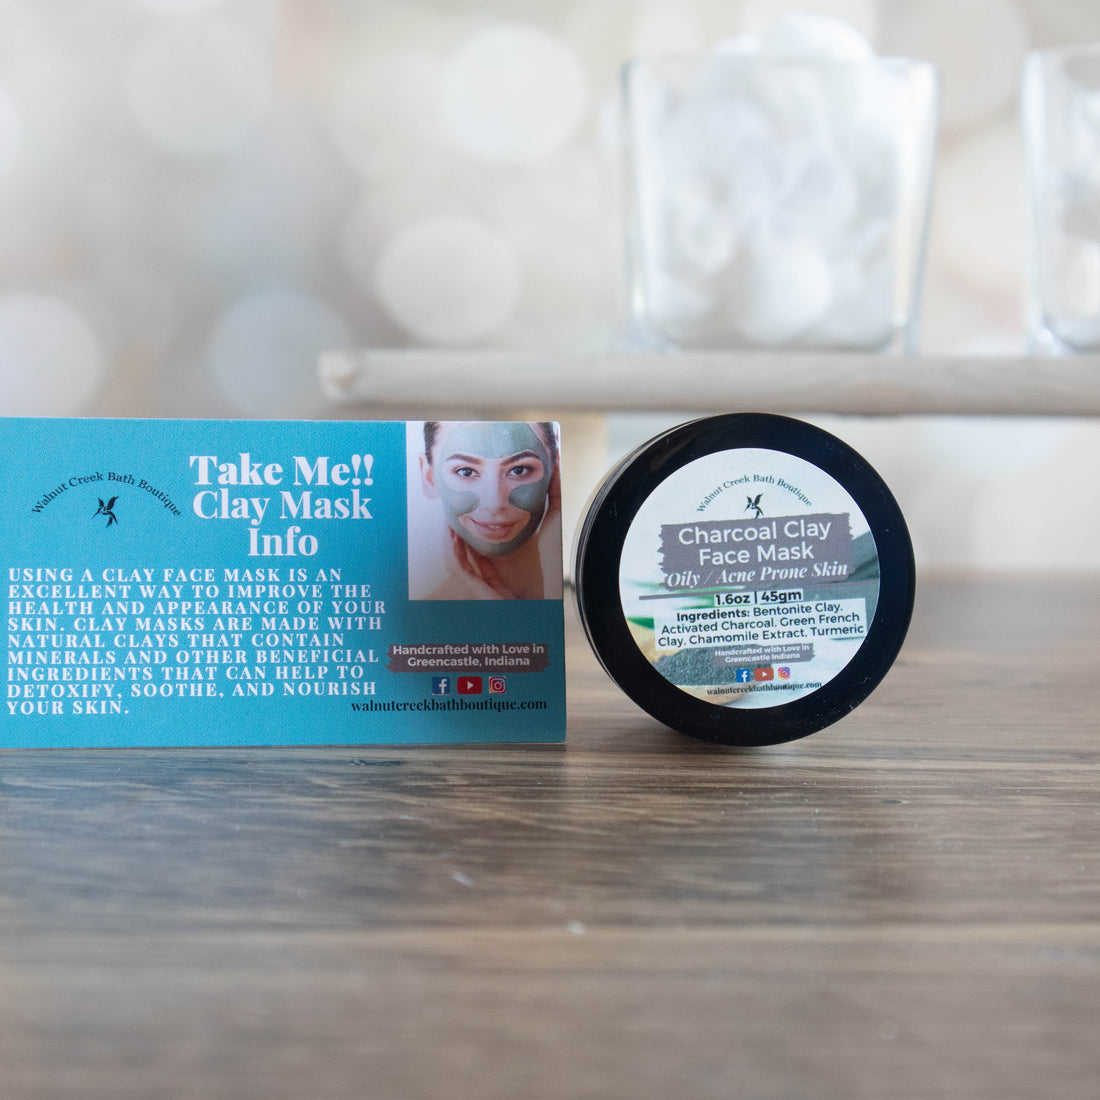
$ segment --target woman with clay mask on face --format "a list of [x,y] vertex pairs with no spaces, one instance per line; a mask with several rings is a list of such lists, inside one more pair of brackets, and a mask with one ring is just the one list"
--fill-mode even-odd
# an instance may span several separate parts
[[424,424],[424,452],[419,461],[424,495],[441,501],[446,525],[444,554],[448,577],[427,599],[537,599],[562,597],[560,486],[557,443],[552,423],[540,422],[433,422]]

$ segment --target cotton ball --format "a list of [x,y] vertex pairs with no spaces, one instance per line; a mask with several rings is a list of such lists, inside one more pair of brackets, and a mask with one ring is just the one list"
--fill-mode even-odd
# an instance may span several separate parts
[[[821,68],[800,59],[771,59],[756,57],[715,57],[713,64],[716,73],[722,69],[721,92],[728,104],[745,104],[762,117],[772,132],[772,138],[787,141],[819,141],[829,132],[831,109],[824,85],[826,77]],[[718,93],[719,87],[715,81],[714,93]]]
[[673,278],[658,270],[653,270],[645,281],[646,314],[659,335],[678,344],[693,344],[706,341],[706,334],[711,326],[711,316],[715,303],[715,294],[692,285],[685,280]]
[[873,56],[873,51],[868,41],[855,29],[838,19],[813,12],[798,12],[785,15],[766,28],[758,37],[760,54],[774,57],[795,57],[844,61],[867,61]]
[[1061,227],[1068,234],[1093,241],[1100,241],[1100,165],[1086,167],[1079,171],[1067,172],[1061,175],[1058,181],[1058,193]]
[[384,251],[375,271],[375,287],[380,300],[392,317],[415,336],[432,344],[461,344],[487,337],[502,326],[513,312],[520,298],[521,274],[515,254],[506,241],[481,224],[463,218],[437,218],[414,225],[393,239]]
[[662,147],[655,150],[654,172],[666,172],[673,178],[704,175],[723,181],[736,173],[749,153],[759,162],[773,152],[774,133],[769,119],[757,105],[746,98],[746,91],[738,89],[733,93],[696,88],[679,100],[663,120],[657,122]]
[[[1084,131],[1082,143],[1092,158],[1100,157],[1100,87],[1094,87],[1087,91],[1081,90],[1079,94],[1078,107],[1080,120]],[[1092,78],[1100,84],[1100,67]]]
[[852,29],[870,42],[875,40],[878,23],[877,0],[743,0],[740,13],[740,25],[751,34],[758,34],[784,17],[811,14],[831,18]]
[[1069,318],[1053,322],[1051,326],[1058,339],[1071,351],[1081,353],[1094,353],[1100,350],[1100,320],[1089,318]]
[[900,206],[897,108],[908,104],[907,72],[883,71],[865,38],[841,21],[822,14],[789,14],[747,37],[722,44],[720,51],[690,69],[665,63],[631,73],[634,166],[647,306],[658,327],[681,343],[710,344],[733,341],[765,346],[794,344],[867,349],[889,347],[894,337],[896,303],[909,282],[895,287],[893,227]]
[[667,233],[657,234],[656,259],[676,272],[706,277],[715,275],[730,263],[745,213],[734,201],[724,203],[704,181],[694,184],[689,182],[670,189],[664,214],[668,223]]
[[819,242],[826,243],[843,229],[856,213],[857,190],[852,174],[844,160],[825,145],[799,149],[801,162],[787,189],[777,197],[772,219],[773,227],[790,236],[801,234],[812,237]]
[[1047,168],[1060,203],[1062,226],[1068,234],[1100,241],[1100,90],[1090,92],[1078,87],[1067,107],[1064,128],[1065,153]]
[[869,113],[837,135],[837,151],[848,167],[856,190],[855,203],[859,211],[859,221],[864,224],[874,223],[881,219],[892,219],[897,212],[899,204],[899,152],[896,132],[897,120]]
[[797,13],[780,20],[761,37],[761,53],[778,61],[796,59],[804,63],[808,75],[812,77],[814,110],[824,112],[832,132],[845,126],[875,103],[877,73],[876,60],[870,45],[858,32],[839,20],[812,13]]
[[[1088,352],[1100,349],[1100,241],[1071,235],[1047,249],[1047,259],[1051,272],[1043,286],[1042,313],[1045,324],[1065,349],[1077,352]],[[1043,345],[1047,342],[1043,333],[1036,333],[1037,344]]]
[[767,121],[752,104],[699,93],[697,89],[640,136],[635,145],[638,199],[647,261],[675,279],[708,280],[729,267],[739,241],[747,226],[769,208],[774,196],[788,173],[781,145],[775,141]]
[[792,342],[820,319],[828,308],[832,297],[832,289],[829,265],[813,241],[804,237],[781,238],[760,230],[753,234],[742,250],[727,285],[728,319],[734,330],[753,343],[768,346]]

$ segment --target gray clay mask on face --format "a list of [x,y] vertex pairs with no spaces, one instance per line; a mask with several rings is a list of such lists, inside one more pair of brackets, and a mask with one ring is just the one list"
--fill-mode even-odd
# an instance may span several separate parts
[[[533,534],[543,517],[552,472],[550,457],[545,444],[537,432],[527,423],[462,423],[451,430],[445,441],[445,453],[437,460],[436,479],[448,525],[478,553],[491,557],[510,555]],[[506,541],[489,540],[469,529],[461,520],[480,508],[482,495],[478,478],[471,478],[469,487],[453,485],[445,470],[450,457],[456,454],[493,460],[494,469],[500,460],[525,453],[534,454],[542,464],[542,478],[514,487],[507,497],[508,503],[528,515],[528,520],[516,535]]]

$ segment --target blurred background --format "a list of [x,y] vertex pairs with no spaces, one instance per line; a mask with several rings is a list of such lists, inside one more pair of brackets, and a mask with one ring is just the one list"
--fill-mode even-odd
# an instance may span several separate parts
[[[709,50],[718,40],[759,29],[787,11],[808,10],[839,17],[866,36],[878,52],[931,59],[942,69],[942,113],[920,347],[931,354],[1008,355],[1023,353],[1023,256],[1026,225],[1018,112],[1019,72],[1028,49],[1100,40],[1100,4],[1092,0],[627,0],[101,0],[0,0],[0,414],[310,418],[344,414],[326,405],[316,381],[316,357],[324,349],[367,346],[505,347],[594,352],[618,345],[624,334],[622,236],[616,193],[616,79],[623,59],[664,52]],[[878,465],[908,514],[921,564],[949,568],[1100,568],[1100,426],[1082,421],[929,418],[892,421],[818,418]],[[607,459],[672,421],[656,415],[612,418]]]

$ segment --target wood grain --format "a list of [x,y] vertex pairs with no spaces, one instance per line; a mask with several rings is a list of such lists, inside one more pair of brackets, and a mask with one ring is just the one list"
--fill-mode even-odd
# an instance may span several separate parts
[[1096,745],[1100,697],[1100,580],[1024,578],[924,580],[909,642],[885,684],[848,719],[800,743],[740,752],[694,742],[651,722],[608,682],[571,626],[569,743],[561,746],[192,751],[8,752],[0,753],[0,1097],[736,1097],[740,1098],[1095,1097],[1100,1076],[1100,810]]

